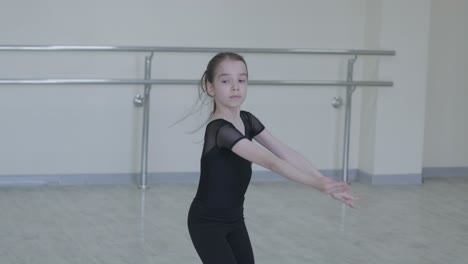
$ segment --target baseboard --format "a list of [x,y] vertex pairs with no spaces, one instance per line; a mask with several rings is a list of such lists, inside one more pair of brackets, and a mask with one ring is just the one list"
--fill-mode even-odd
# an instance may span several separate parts
[[434,177],[432,178],[438,177],[436,178],[453,177],[468,177],[468,167],[425,167],[427,168],[423,168],[423,177],[425,178],[429,178]]
[[357,181],[365,184],[376,185],[419,185],[423,183],[422,174],[378,174],[376,175],[370,174],[364,171],[358,170],[358,176]]
[[136,174],[127,174],[123,173],[121,174],[76,174],[54,175],[0,175],[0,186],[23,186],[46,185],[101,185],[112,184],[119,185],[136,184]]
[[[148,184],[155,183],[198,183],[199,177],[199,172],[186,172],[182,173],[172,172],[170,173],[153,173],[149,175],[148,180]],[[252,174],[252,182],[276,182],[287,181],[287,179],[273,172],[269,171],[254,171]],[[326,176],[337,180],[341,179],[341,170],[324,170],[320,172]],[[357,170],[349,170],[348,175],[348,179],[353,182],[357,177]]]
[[[53,175],[0,175],[0,186],[26,186],[49,185],[134,185],[138,185],[141,181],[139,174],[123,173],[118,173],[114,174],[75,174]],[[166,172],[162,173],[147,173],[147,185],[161,183],[184,183],[193,184],[198,183],[199,177],[199,172]],[[254,171],[252,175],[252,182],[271,182],[286,181],[288,180],[270,171]],[[341,170],[323,170],[322,172],[324,175],[338,180],[341,179]],[[357,174],[357,170],[350,170],[348,174],[348,180],[355,181]]]
[[[118,173],[116,174],[87,174],[53,175],[0,175],[0,186],[25,186],[48,185],[138,185],[140,181],[140,174],[124,173]],[[348,179],[351,183],[355,181],[371,185],[407,185],[422,184],[423,178],[430,177],[468,177],[468,167],[436,168],[427,167],[423,169],[423,174],[395,174],[375,175],[356,169],[350,169],[348,173]],[[162,173],[149,173],[147,176],[147,185],[161,183],[183,183],[194,184],[198,183],[199,177],[199,172],[166,172]],[[286,181],[288,180],[270,171],[254,171],[252,177],[252,182],[261,182]],[[322,174],[333,179],[338,180],[342,179],[342,170],[321,170]]]

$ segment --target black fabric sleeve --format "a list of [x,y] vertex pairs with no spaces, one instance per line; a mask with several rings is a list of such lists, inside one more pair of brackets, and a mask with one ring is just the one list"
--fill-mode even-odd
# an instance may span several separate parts
[[216,135],[216,143],[219,148],[223,148],[226,149],[231,150],[234,145],[239,141],[244,138],[246,138],[230,123],[226,123],[226,124],[220,127]]
[[256,136],[262,132],[265,128],[265,127],[259,120],[259,119],[249,112],[245,112],[247,115],[249,123],[250,128],[249,130],[250,138],[252,138]]

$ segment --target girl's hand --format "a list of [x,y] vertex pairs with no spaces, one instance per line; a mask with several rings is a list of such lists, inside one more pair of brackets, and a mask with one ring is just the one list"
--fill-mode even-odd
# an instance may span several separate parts
[[318,189],[322,192],[327,194],[348,192],[347,191],[349,190],[349,186],[344,182],[338,182],[329,178],[323,177],[320,179],[320,183]]
[[356,207],[353,202],[356,201],[360,200],[360,198],[352,196],[352,195],[347,192],[343,192],[339,193],[332,193],[330,194],[333,198],[342,202],[346,205],[352,208],[356,208]]

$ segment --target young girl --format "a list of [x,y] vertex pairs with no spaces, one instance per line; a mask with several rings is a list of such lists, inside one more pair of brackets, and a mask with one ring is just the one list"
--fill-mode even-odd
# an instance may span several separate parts
[[[292,180],[312,187],[354,208],[353,201],[357,199],[348,193],[348,185],[322,176],[320,172],[302,156],[272,136],[258,119],[253,114],[239,109],[246,98],[248,77],[247,65],[240,55],[233,53],[220,53],[213,57],[209,63],[200,82],[201,91],[214,99],[214,108],[206,128],[201,159],[201,171],[198,189],[189,211],[188,218],[188,229],[195,248],[203,263],[208,264],[247,264],[254,263],[254,257],[248,233],[244,222],[243,211],[244,196],[251,178],[251,163],[257,164]],[[253,143],[252,138],[264,146],[263,148]]]

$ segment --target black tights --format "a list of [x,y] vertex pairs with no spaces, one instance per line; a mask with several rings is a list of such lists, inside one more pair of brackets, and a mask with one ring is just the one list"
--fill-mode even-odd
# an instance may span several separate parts
[[189,232],[195,248],[200,258],[204,264],[254,264],[254,259],[253,252],[248,233],[243,219],[235,222],[236,223],[226,223],[211,221],[197,219],[189,214],[188,225]]

